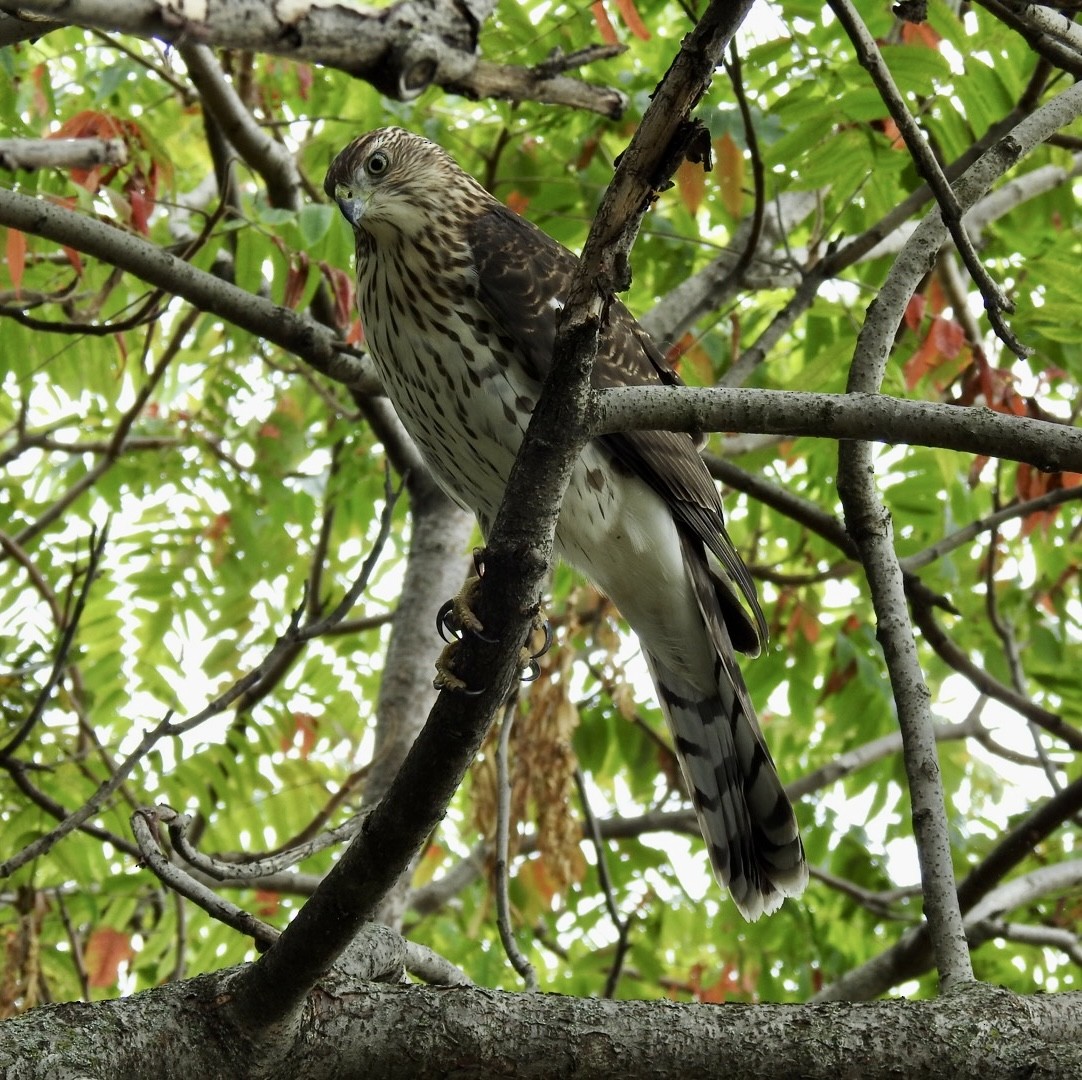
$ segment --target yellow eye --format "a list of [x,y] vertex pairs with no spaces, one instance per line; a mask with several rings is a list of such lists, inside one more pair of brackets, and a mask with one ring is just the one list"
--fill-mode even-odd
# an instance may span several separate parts
[[385,152],[377,150],[368,159],[365,166],[367,172],[373,178],[378,177],[385,173],[389,167],[390,163],[389,157]]

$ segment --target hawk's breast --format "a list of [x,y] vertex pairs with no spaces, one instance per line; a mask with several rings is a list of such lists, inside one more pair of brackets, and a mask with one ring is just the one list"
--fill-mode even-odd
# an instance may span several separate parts
[[526,377],[514,343],[494,322],[477,300],[476,280],[470,273],[468,251],[438,250],[435,244],[401,243],[358,254],[358,302],[365,339],[389,399],[438,481],[454,499],[475,513],[485,525],[493,520],[540,388]]

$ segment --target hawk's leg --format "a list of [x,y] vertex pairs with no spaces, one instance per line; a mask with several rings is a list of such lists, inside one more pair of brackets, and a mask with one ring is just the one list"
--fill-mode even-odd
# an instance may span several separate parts
[[[438,689],[446,688],[471,695],[478,695],[482,690],[472,690],[452,671],[454,655],[464,634],[469,633],[488,643],[494,643],[494,639],[485,636],[482,623],[473,610],[484,569],[483,552],[479,550],[474,553],[475,574],[470,576],[459,593],[440,608],[436,621],[438,631],[447,644],[436,663],[437,673],[433,685]],[[523,671],[522,680],[528,682],[533,681],[541,674],[537,660],[549,650],[552,642],[551,626],[538,610],[534,615],[531,628],[519,656],[519,668]]]

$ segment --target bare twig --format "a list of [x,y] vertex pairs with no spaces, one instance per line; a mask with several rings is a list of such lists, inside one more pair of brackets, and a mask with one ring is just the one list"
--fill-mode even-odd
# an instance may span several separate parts
[[131,816],[131,825],[145,863],[168,888],[192,901],[214,918],[251,938],[262,948],[268,947],[278,938],[278,931],[220,896],[191,877],[162,854],[157,834],[158,823],[171,824],[177,814],[168,807],[142,808]]
[[852,41],[861,64],[869,73],[882,99],[899,130],[919,172],[932,189],[941,212],[943,220],[966,266],[981,292],[990,321],[997,335],[1021,359],[1029,353],[1005,323],[1002,313],[1013,311],[1013,305],[993,280],[978,256],[962,221],[962,208],[935,158],[903,100],[875,42],[859,14],[848,0],[829,0],[832,9]]
[[575,768],[575,781],[588,834],[594,847],[599,882],[601,886],[607,910],[617,932],[617,940],[603,992],[604,998],[613,998],[623,970],[630,943],[630,919],[621,916],[616,901],[614,888],[609,874],[604,843],[598,823],[590,805],[584,776],[580,768]]

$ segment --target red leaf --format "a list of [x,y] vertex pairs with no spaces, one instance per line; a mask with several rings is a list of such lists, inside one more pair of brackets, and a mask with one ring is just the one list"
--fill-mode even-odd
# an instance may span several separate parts
[[291,737],[282,736],[281,747],[284,752],[297,745],[299,736],[299,753],[301,758],[306,760],[314,747],[318,734],[319,722],[317,717],[304,712],[295,712],[293,716],[294,724],[294,731]]
[[6,249],[6,259],[9,276],[11,280],[16,298],[20,295],[22,281],[25,268],[27,247],[26,235],[21,231],[9,228],[7,232]]
[[341,329],[350,326],[353,314],[354,280],[350,274],[340,268],[331,266],[325,262],[320,261],[319,267],[324,279],[328,281],[335,300],[335,315],[336,325]]
[[129,935],[107,927],[99,927],[91,932],[84,953],[84,961],[87,969],[88,985],[92,988],[110,988],[116,985],[119,977],[119,968],[121,964],[131,960],[135,955]]
[[835,668],[827,678],[821,696],[821,700],[839,692],[856,676],[858,668],[856,660],[852,660],[843,668]]
[[274,916],[279,910],[281,903],[281,893],[264,890],[256,890],[254,896],[254,902],[253,906],[256,914],[261,917],[266,918]]
[[911,298],[906,307],[904,318],[905,324],[910,330],[917,331],[922,323],[927,303],[926,297],[922,294],[915,294]]
[[[1019,465],[1016,477],[1016,491],[1020,500],[1028,500],[1040,497],[1050,492],[1079,486],[1082,482],[1082,474],[1068,472],[1044,473],[1025,463]],[[1058,513],[1059,507],[1051,507],[1027,515],[1023,522],[1023,535],[1028,536],[1039,527],[1048,530]]]
[[952,319],[937,318],[932,322],[931,332],[940,353],[945,359],[952,359],[958,356],[965,341],[964,331],[960,323]]
[[612,45],[618,44],[618,36],[615,29],[608,17],[601,0],[597,0],[590,6],[601,38],[604,43]]
[[309,99],[314,79],[312,67],[308,64],[295,64],[293,67],[297,77],[299,96],[304,101],[308,101]]
[[134,229],[144,236],[149,235],[149,217],[154,205],[153,200],[148,198],[143,190],[133,186],[128,193],[129,201],[131,208],[131,222]]
[[599,139],[591,135],[584,143],[575,164],[575,168],[580,171],[588,167],[596,154],[599,147]]
[[298,252],[290,262],[286,283],[283,301],[284,307],[295,308],[302,298],[309,274],[310,268],[310,262],[308,256],[302,252]]
[[633,34],[642,40],[649,40],[651,36],[650,32],[641,18],[633,0],[615,0],[616,6],[623,20]]
[[206,539],[213,541],[219,540],[228,533],[231,525],[231,516],[227,513],[218,513],[204,531],[204,535]]
[[69,262],[77,273],[77,275],[81,277],[83,273],[83,266],[80,253],[75,249],[64,245],[63,250]]

